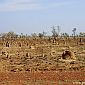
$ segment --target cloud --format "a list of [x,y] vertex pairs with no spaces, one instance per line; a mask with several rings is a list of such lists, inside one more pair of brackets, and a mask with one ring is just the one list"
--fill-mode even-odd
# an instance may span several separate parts
[[54,0],[52,3],[47,2],[49,3],[44,3],[40,2],[43,0],[5,0],[5,2],[1,3],[0,4],[0,11],[19,11],[32,10],[36,10],[47,9],[57,7],[59,7],[67,4],[69,2],[56,2],[56,4]]
[[0,4],[0,11],[12,11],[25,10],[32,10],[37,8],[38,4],[37,3],[36,4],[34,0],[6,0],[6,2]]

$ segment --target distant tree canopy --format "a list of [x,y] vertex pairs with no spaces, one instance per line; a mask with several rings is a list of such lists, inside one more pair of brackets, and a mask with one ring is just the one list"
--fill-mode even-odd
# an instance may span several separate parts
[[17,38],[19,36],[15,33],[13,32],[10,32],[6,33],[2,33],[1,36],[3,38]]
[[69,34],[67,33],[61,33],[61,36],[65,38],[69,37]]
[[58,38],[58,34],[54,26],[52,28],[52,35],[54,38],[55,40],[57,36]]
[[[66,32],[64,33],[60,33],[60,27],[58,26],[53,26],[52,29],[51,33],[52,31],[52,35],[47,35],[47,32],[44,32],[44,31],[40,33],[36,34],[38,33],[33,33],[30,35],[26,34],[24,35],[23,33],[19,34],[19,35],[12,31],[6,33],[2,33],[0,34],[0,38],[4,38],[2,39],[7,38],[5,39],[17,38],[27,38],[25,39],[32,37],[33,39],[42,38],[42,39],[49,38],[50,40],[51,37],[55,39],[56,41],[56,38],[61,37],[66,38],[73,37],[75,40],[75,37],[85,37],[85,32],[80,32],[78,35],[76,32],[77,29],[75,28],[72,29],[72,35],[70,35]],[[57,28],[56,29],[56,27],[57,27]]]
[[38,35],[40,38],[44,37],[43,33],[39,33]]
[[[60,26],[54,26],[52,28],[52,38],[53,36],[55,40],[57,36],[58,38],[60,31]],[[55,28],[57,27],[57,29]]]
[[73,28],[72,32],[73,30],[73,34],[75,40],[76,28]]
[[79,35],[81,37],[85,37],[85,33],[84,32],[80,32]]

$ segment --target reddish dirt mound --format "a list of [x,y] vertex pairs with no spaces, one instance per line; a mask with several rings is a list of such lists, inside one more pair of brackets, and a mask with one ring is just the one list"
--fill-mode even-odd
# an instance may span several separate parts
[[21,72],[17,73],[10,73],[12,72],[8,73],[0,73],[0,85],[85,85],[85,72],[76,71],[70,72],[72,71],[66,72],[65,71],[59,72],[56,71],[52,72],[53,71],[48,72],[44,71],[46,72],[23,72],[19,73]]

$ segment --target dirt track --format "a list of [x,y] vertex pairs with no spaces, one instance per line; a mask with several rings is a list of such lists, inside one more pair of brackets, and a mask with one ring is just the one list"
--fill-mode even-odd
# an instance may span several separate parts
[[23,72],[19,73],[21,72],[17,73],[19,72],[15,73],[11,73],[13,72],[7,73],[8,72],[4,73],[6,72],[0,73],[0,85],[85,85],[85,72],[80,72],[78,71],[74,72],[68,71],[70,72],[56,72],[58,71],[51,72],[53,71],[48,72],[44,71],[46,72]]

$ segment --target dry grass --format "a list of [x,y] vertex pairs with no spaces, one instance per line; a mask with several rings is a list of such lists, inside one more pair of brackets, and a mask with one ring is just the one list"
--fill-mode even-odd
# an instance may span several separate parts
[[[36,40],[30,39],[17,39],[15,40],[8,40],[9,44],[9,47],[6,47],[6,44],[7,40],[0,40],[0,85],[64,85],[68,84],[69,85],[73,85],[73,82],[84,82],[85,80],[85,76],[82,74],[85,74],[85,42],[84,44],[80,44],[77,38],[77,40],[69,39],[71,40],[66,40],[66,43],[61,39],[56,40],[55,44],[54,42],[53,44],[52,40],[50,41],[47,39],[34,39]],[[71,51],[75,53],[76,60],[66,59],[62,59],[62,55],[64,51],[65,51],[67,50]]]

